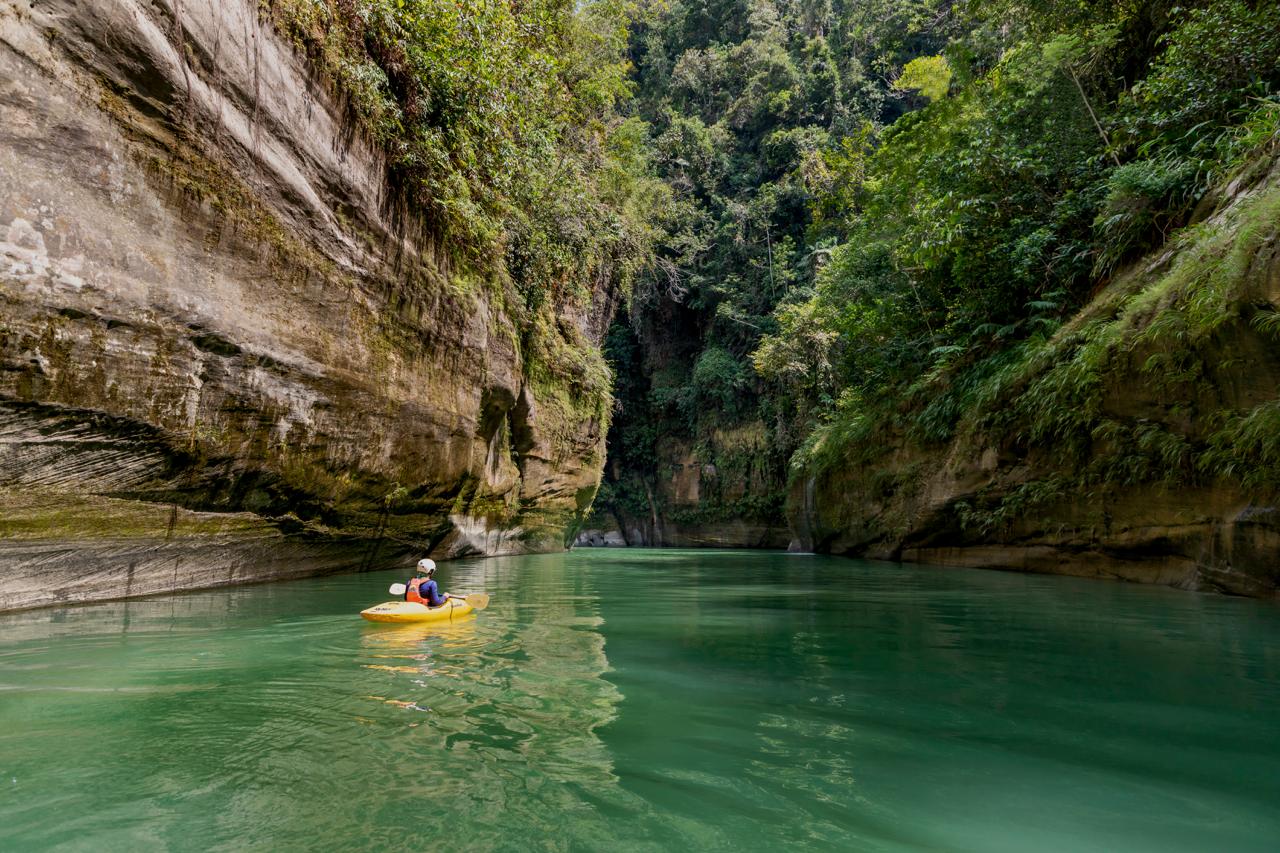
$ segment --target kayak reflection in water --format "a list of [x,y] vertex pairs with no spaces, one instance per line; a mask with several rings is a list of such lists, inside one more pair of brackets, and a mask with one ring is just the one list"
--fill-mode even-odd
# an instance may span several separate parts
[[427,558],[419,561],[414,576],[407,584],[405,594],[405,601],[420,603],[432,607],[438,607],[444,604],[451,596],[446,593],[439,592],[437,584],[433,577],[436,570],[436,565],[433,560]]

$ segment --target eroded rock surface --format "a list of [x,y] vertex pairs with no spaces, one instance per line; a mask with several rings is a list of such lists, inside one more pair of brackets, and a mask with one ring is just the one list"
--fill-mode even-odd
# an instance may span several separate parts
[[[315,573],[421,551],[445,557],[564,548],[599,482],[606,399],[580,399],[571,387],[530,379],[526,356],[530,323],[504,274],[458,270],[395,192],[385,161],[294,46],[278,37],[255,0],[208,3],[55,0],[36,4],[0,0],[0,507],[0,610]],[[615,298],[603,282],[588,306],[558,306],[557,345],[595,351]]]
[[990,402],[990,411],[971,413],[951,442],[930,447],[913,442],[900,431],[871,450],[854,447],[849,463],[794,481],[788,498],[796,548],[939,564],[1112,578],[1253,596],[1275,596],[1280,588],[1280,511],[1276,507],[1271,442],[1280,405],[1280,359],[1265,320],[1280,304],[1280,162],[1274,157],[1253,164],[1208,202],[1208,218],[1110,283]]

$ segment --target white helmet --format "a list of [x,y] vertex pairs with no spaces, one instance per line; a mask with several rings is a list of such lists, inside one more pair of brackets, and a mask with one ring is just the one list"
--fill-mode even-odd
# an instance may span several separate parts
[[434,561],[428,558],[425,558],[418,561],[417,566],[418,570],[429,574],[434,572],[436,569],[436,565]]

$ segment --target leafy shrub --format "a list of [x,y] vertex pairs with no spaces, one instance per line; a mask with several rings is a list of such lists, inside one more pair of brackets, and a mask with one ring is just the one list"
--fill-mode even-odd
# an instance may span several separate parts
[[738,414],[737,407],[740,393],[749,383],[751,375],[746,365],[726,350],[714,346],[702,352],[695,363],[692,375],[692,390],[698,404],[704,408],[702,412],[715,411],[731,419]]
[[1099,248],[1095,269],[1100,274],[1109,273],[1124,259],[1167,239],[1169,228],[1180,223],[1197,196],[1196,168],[1188,161],[1171,157],[1132,161],[1111,172],[1107,182],[1107,194],[1104,205],[1095,222],[1095,233]]
[[905,65],[902,73],[892,86],[899,90],[917,90],[928,100],[937,100],[946,96],[950,87],[952,76],[952,70],[945,56],[917,57]]
[[[1162,50],[1143,79],[1134,84],[1131,93],[1121,98],[1116,124],[1120,144],[1132,146],[1145,155],[1168,151],[1176,152],[1197,166],[1212,159],[1223,128],[1234,124],[1233,119],[1251,99],[1270,95],[1280,84],[1280,6],[1274,3],[1239,0],[1218,0],[1197,8],[1174,8],[1174,25],[1158,42]],[[1209,169],[1200,174],[1205,187],[1216,178]]]
[[1246,414],[1233,415],[1210,437],[1208,449],[1199,461],[1200,469],[1213,475],[1241,482],[1246,488],[1255,489],[1280,490],[1280,401],[1273,401],[1258,406]]

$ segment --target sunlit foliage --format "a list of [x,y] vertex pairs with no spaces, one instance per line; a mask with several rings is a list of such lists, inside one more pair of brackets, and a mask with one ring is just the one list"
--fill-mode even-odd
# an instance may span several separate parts
[[537,0],[517,4],[487,0],[269,0],[275,19],[331,76],[375,140],[387,150],[398,186],[437,232],[442,247],[473,264],[491,265],[503,259],[530,302],[585,285],[604,270],[627,283],[648,259],[654,208],[662,208],[666,188],[650,179],[646,129],[622,112],[633,90],[627,53],[627,26],[636,9],[625,0]]

